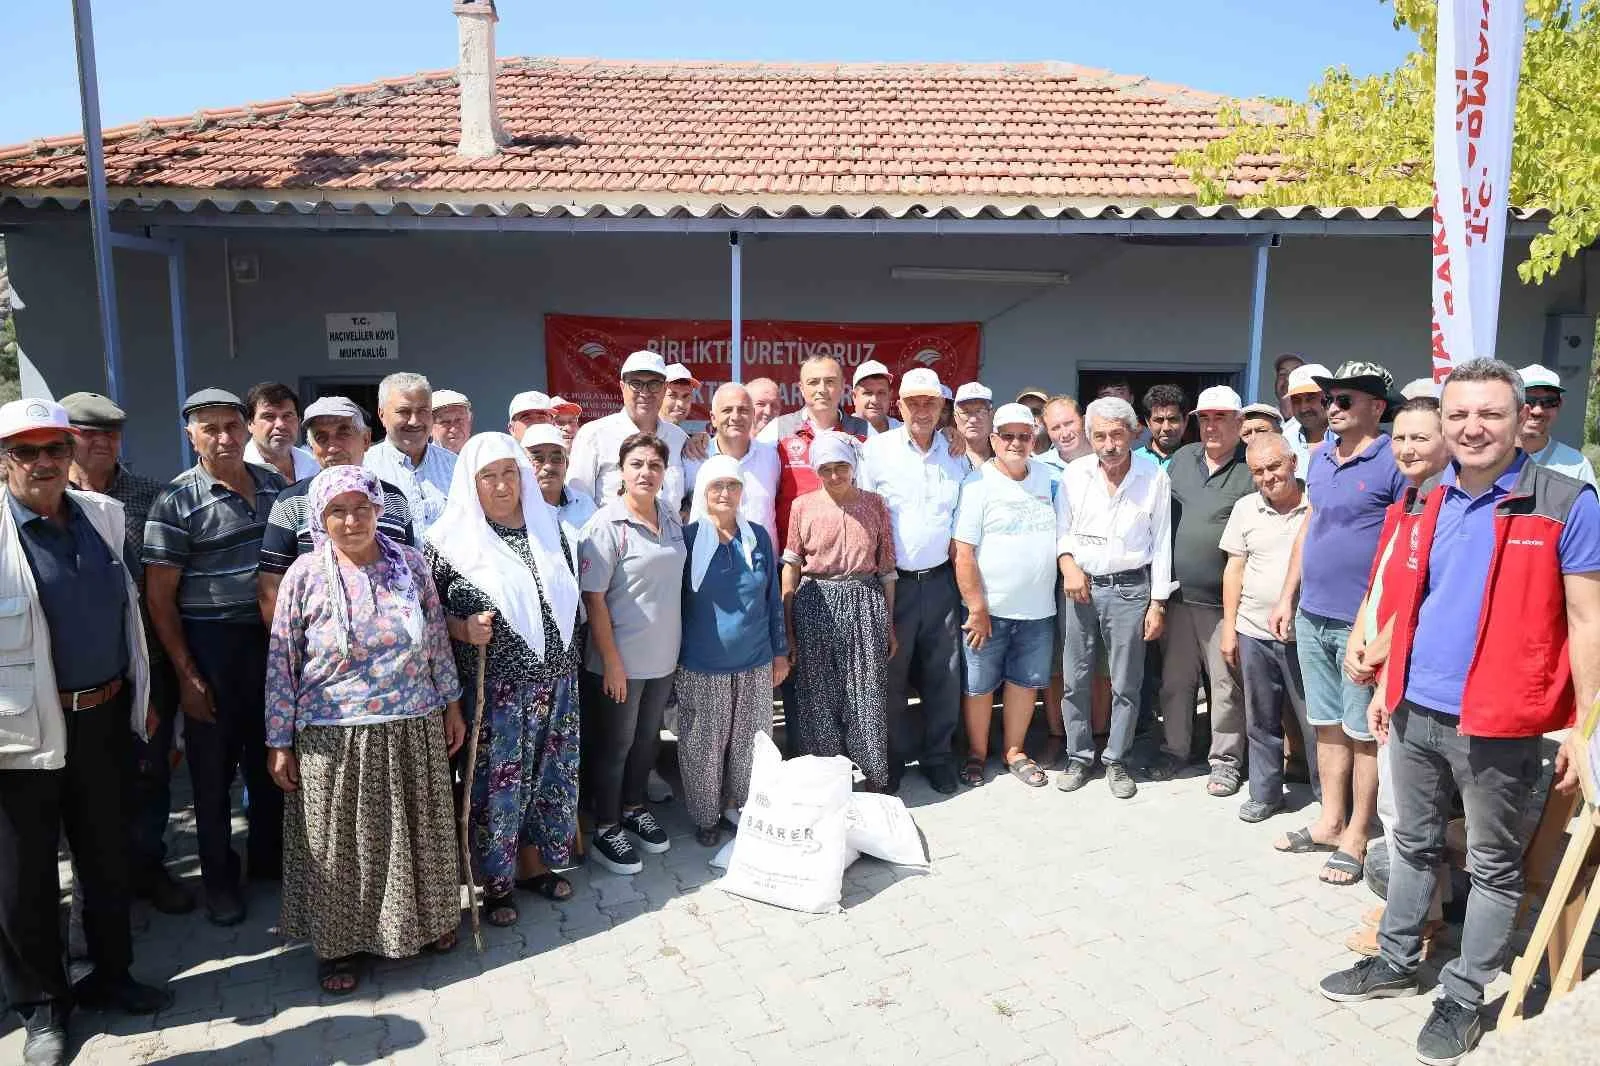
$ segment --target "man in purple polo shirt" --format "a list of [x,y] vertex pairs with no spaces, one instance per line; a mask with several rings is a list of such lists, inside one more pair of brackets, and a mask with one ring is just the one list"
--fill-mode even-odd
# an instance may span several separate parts
[[[1457,366],[1442,395],[1444,435],[1452,460],[1427,498],[1409,502],[1396,534],[1409,544],[1410,563],[1386,583],[1384,594],[1396,612],[1383,701],[1371,711],[1371,729],[1388,747],[1396,804],[1395,847],[1377,955],[1322,980],[1323,996],[1340,1003],[1417,993],[1423,929],[1444,844],[1447,813],[1443,801],[1453,783],[1465,806],[1472,889],[1457,956],[1439,973],[1439,996],[1417,1039],[1417,1056],[1423,1063],[1456,1064],[1479,1039],[1484,988],[1499,975],[1521,900],[1524,816],[1542,771],[1541,734],[1571,724],[1575,709],[1588,707],[1600,685],[1600,505],[1591,486],[1533,463],[1517,446],[1518,427],[1528,414],[1521,377],[1504,362],[1479,358]],[[1556,760],[1556,788],[1570,792],[1577,784],[1570,743]]]
[[1276,639],[1295,641],[1304,683],[1307,722],[1316,727],[1318,776],[1321,784],[1321,815],[1314,824],[1287,834],[1273,846],[1284,852],[1333,851],[1319,877],[1325,883],[1343,886],[1361,882],[1371,821],[1375,818],[1378,780],[1376,746],[1365,716],[1373,689],[1348,680],[1342,669],[1346,645],[1377,551],[1386,509],[1404,494],[1407,482],[1394,461],[1389,436],[1378,429],[1394,385],[1389,371],[1372,362],[1346,361],[1331,378],[1318,376],[1332,437],[1310,456],[1305,480],[1311,507],[1292,555],[1282,595],[1270,621]]

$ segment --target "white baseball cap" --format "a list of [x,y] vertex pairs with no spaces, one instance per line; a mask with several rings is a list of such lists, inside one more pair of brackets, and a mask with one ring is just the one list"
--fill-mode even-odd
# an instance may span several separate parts
[[1333,376],[1325,365],[1314,363],[1306,363],[1292,370],[1288,377],[1286,392],[1288,396],[1317,393],[1323,391],[1313,378],[1319,377],[1328,378]]
[[1281,424],[1283,420],[1282,412],[1275,405],[1266,403],[1254,403],[1244,407],[1240,413],[1245,416],[1259,416],[1271,419]]
[[699,386],[699,381],[695,378],[689,368],[680,363],[674,363],[665,366],[664,370],[667,383],[686,382],[695,386]]
[[77,436],[77,431],[72,427],[66,409],[53,401],[29,398],[9,402],[0,407],[0,441],[29,432],[58,430]]
[[969,401],[984,401],[992,403],[993,397],[992,390],[978,382],[970,382],[962,385],[955,391],[954,400],[958,405]]
[[551,411],[551,400],[549,396],[542,392],[530,390],[519,393],[513,397],[508,409],[508,417],[515,418],[518,414],[531,411],[547,412]]
[[545,423],[532,425],[525,427],[520,438],[520,442],[523,448],[528,449],[541,445],[557,445],[565,449],[566,445],[565,439],[558,427],[552,424]]
[[1439,398],[1442,390],[1440,386],[1430,377],[1426,377],[1413,380],[1403,387],[1400,395],[1407,400],[1423,397]]
[[1026,405],[1014,402],[1002,405],[995,413],[992,426],[997,430],[1006,425],[1022,425],[1032,430],[1036,424],[1036,420],[1031,410]]
[[852,386],[859,386],[864,380],[874,377],[884,377],[892,380],[893,376],[885,364],[876,360],[867,360],[859,365],[854,372],[852,379]]
[[659,353],[649,350],[639,350],[629,355],[623,364],[619,376],[625,376],[635,373],[648,373],[667,378],[667,368]]
[[1201,392],[1192,414],[1207,411],[1239,412],[1242,408],[1242,402],[1237,392],[1229,386],[1218,385],[1207,388]]
[[1547,388],[1562,392],[1566,391],[1559,375],[1554,371],[1540,364],[1531,364],[1518,370],[1525,388]]
[[928,368],[918,367],[906,372],[901,379],[898,391],[899,398],[923,396],[945,398],[946,394],[936,372]]
[[434,410],[452,406],[464,406],[471,410],[471,402],[465,395],[455,390],[442,389],[432,391],[432,405]]

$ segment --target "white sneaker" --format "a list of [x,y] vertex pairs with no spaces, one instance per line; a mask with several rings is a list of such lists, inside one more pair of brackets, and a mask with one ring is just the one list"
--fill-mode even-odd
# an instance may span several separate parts
[[652,769],[649,773],[647,781],[647,798],[654,803],[661,803],[670,802],[674,797],[674,791],[668,782]]

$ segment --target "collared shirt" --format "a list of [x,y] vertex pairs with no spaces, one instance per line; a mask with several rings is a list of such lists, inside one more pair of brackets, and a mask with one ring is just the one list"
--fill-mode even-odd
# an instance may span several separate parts
[[[258,570],[264,573],[284,575],[296,558],[310,552],[313,546],[309,509],[309,490],[313,478],[306,478],[287,487],[276,497],[263,533]],[[383,496],[383,510],[377,521],[377,529],[397,543],[417,547],[408,501],[398,487],[380,479]]]
[[905,426],[873,438],[864,445],[856,483],[862,488],[882,496],[891,515],[897,565],[907,571],[927,570],[948,562],[955,515],[962,485],[972,468],[964,456],[951,456],[946,440],[936,432],[926,453],[919,449]]
[[561,501],[557,509],[563,532],[566,536],[571,550],[575,553],[578,547],[580,536],[591,517],[598,511],[598,505],[588,494],[566,485],[562,490]]
[[1171,490],[1167,473],[1150,460],[1132,456],[1129,470],[1114,492],[1101,470],[1099,457],[1092,454],[1070,461],[1055,496],[1058,555],[1071,555],[1084,573],[1103,576],[1149,566],[1152,600],[1164,602],[1177,587],[1172,577]]
[[[298,446],[291,446],[290,452],[294,477],[294,482],[313,477],[321,470],[321,466],[309,450]],[[246,462],[264,466],[281,474],[274,463],[265,454],[253,438],[245,446],[243,457]]]
[[[758,440],[777,446],[783,438],[795,435],[802,426],[815,425],[808,407],[775,417],[757,436]],[[876,434],[867,421],[852,414],[841,411],[833,431],[844,433],[863,441]]]
[[[776,505],[781,466],[777,448],[771,444],[752,439],[743,458],[739,459],[743,484],[739,512],[745,520],[766,529],[774,545],[779,544],[776,519]],[[705,515],[702,497],[696,492],[689,517],[695,521]],[[722,454],[713,436],[708,447],[709,455]]]
[[1582,481],[1592,486],[1597,484],[1594,470],[1590,462],[1580,451],[1552,438],[1543,449],[1536,453],[1529,453],[1529,457],[1537,464]]
[[1275,641],[1270,628],[1270,616],[1278,601],[1287,575],[1293,545],[1310,507],[1302,483],[1298,502],[1286,512],[1280,512],[1258,492],[1245,496],[1235,503],[1221,538],[1220,547],[1228,555],[1242,558],[1244,562],[1242,590],[1236,618],[1237,631],[1258,640]]
[[955,522],[954,539],[973,548],[988,610],[996,619],[1031,620],[1052,617],[1055,613],[1055,589],[1057,585],[1057,540],[1051,468],[1040,462],[1029,461],[1024,478],[1019,482],[994,463],[985,463],[969,475],[963,486]]
[[1304,427],[1295,419],[1289,419],[1284,425],[1281,432],[1289,444],[1297,459],[1297,470],[1302,480],[1308,472],[1311,454],[1327,440],[1326,432],[1323,441],[1310,442]]
[[257,576],[262,538],[273,503],[285,484],[272,470],[250,464],[243,464],[254,484],[253,499],[244,499],[198,464],[178,475],[152,505],[145,529],[144,564],[173,566],[183,571],[178,588],[179,614],[188,621],[261,622],[257,602]]
[[[142,574],[142,555],[146,520],[151,506],[164,487],[160,482],[133,472],[120,462],[116,466],[114,478],[104,494],[123,504],[125,525],[125,543],[122,558],[137,583]],[[73,483],[73,488],[83,491],[94,491],[90,486]],[[159,655],[158,642],[151,641],[151,656]]]
[[389,440],[385,440],[367,451],[363,465],[382,479],[392,483],[406,498],[416,535],[420,539],[443,512],[448,496],[457,458],[456,454],[430,441],[426,446],[420,463],[413,463],[409,457]]
[[1206,606],[1222,606],[1222,574],[1228,560],[1218,543],[1236,502],[1254,491],[1254,482],[1244,458],[1246,449],[1242,441],[1227,460],[1213,471],[1209,465],[1203,443],[1188,444],[1175,452],[1166,472],[1172,486],[1173,572],[1182,602]]
[[[650,679],[670,676],[677,668],[682,634],[682,577],[687,551],[675,504],[659,503],[657,510],[658,534],[634,517],[621,497],[612,497],[587,524],[580,548],[580,589],[585,593],[604,593],[615,643],[629,679]],[[586,667],[591,673],[604,674],[604,661],[593,638],[587,644]]]
[[127,674],[130,660],[127,636],[127,588],[123,562],[114,554],[75,501],[63,497],[68,519],[64,529],[6,494],[50,631],[51,660],[58,690],[70,692],[94,688]]
[[1363,452],[1344,463],[1337,462],[1337,438],[1328,441],[1314,452],[1303,475],[1312,506],[1302,547],[1301,609],[1353,625],[1376,556],[1386,509],[1403,495],[1408,484],[1395,463],[1390,437],[1382,433]]
[[[1496,504],[1514,488],[1527,456],[1519,451],[1511,465],[1484,493],[1472,498],[1458,484],[1458,467],[1453,461],[1441,474],[1438,491],[1445,493],[1439,509],[1429,561],[1427,583],[1410,652],[1405,697],[1423,706],[1447,714],[1459,715],[1467,673],[1476,649],[1478,628],[1495,543],[1494,516]],[[1568,516],[1557,545],[1563,575],[1600,571],[1600,506],[1593,491],[1581,492]]]
[[[567,479],[569,485],[591,496],[597,503],[614,501],[621,486],[619,454],[622,445],[631,435],[641,432],[626,411],[619,411],[585,424],[578,429],[571,448]],[[657,497],[676,514],[688,489],[682,451],[689,438],[682,428],[659,419],[655,433],[668,447],[667,470]]]
[[1165,456],[1159,454],[1147,443],[1134,449],[1134,455],[1146,458],[1164,470],[1168,468],[1176,452]]
[[717,542],[699,590],[689,587],[699,522],[692,522],[684,528],[686,552],[683,585],[683,637],[679,664],[689,671],[708,674],[737,674],[770,664],[774,658],[788,654],[787,632],[781,598],[781,562],[763,528],[754,528],[756,544],[749,561],[737,536],[727,542]]
[[[892,431],[903,426],[901,421],[891,417],[887,419],[888,425],[888,430],[882,432]],[[870,422],[867,422],[867,436],[869,439],[876,436],[880,433]]]

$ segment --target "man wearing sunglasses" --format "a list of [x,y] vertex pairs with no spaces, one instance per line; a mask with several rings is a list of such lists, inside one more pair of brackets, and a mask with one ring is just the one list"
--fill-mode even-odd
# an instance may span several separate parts
[[581,426],[573,439],[567,483],[602,505],[620,492],[619,448],[634,433],[650,433],[660,438],[668,447],[669,463],[657,498],[676,515],[686,491],[683,453],[688,437],[684,430],[660,417],[660,410],[668,379],[666,365],[658,353],[646,349],[632,353],[620,369],[622,409]]
[[1373,689],[1349,680],[1342,671],[1345,648],[1377,553],[1386,509],[1404,495],[1408,484],[1396,465],[1389,436],[1379,428],[1393,390],[1393,376],[1378,363],[1347,360],[1330,376],[1316,376],[1328,415],[1330,437],[1311,456],[1305,477],[1311,507],[1293,548],[1284,587],[1269,623],[1274,639],[1295,642],[1304,684],[1307,722],[1317,729],[1316,765],[1321,787],[1321,815],[1315,822],[1280,839],[1274,847],[1287,853],[1333,850],[1319,877],[1325,884],[1351,886],[1362,880],[1369,828],[1377,810],[1377,748],[1365,714]]
[[[172,1001],[166,992],[132,980],[129,850],[122,804],[132,764],[131,738],[145,735],[149,690],[148,657],[137,589],[123,556],[126,536],[122,506],[108,497],[70,489],[69,472],[78,441],[66,411],[54,402],[23,398],[0,407],[0,445],[5,482],[0,501],[0,661],[5,681],[0,713],[0,991],[25,1025],[24,1063],[65,1062],[67,1016],[74,1005],[139,1014],[156,1013]],[[94,973],[69,986],[57,915],[59,834],[65,828],[84,895],[86,939]]]
[[1557,373],[1539,364],[1533,364],[1519,369],[1526,391],[1525,415],[1519,427],[1518,446],[1537,464],[1560,472],[1592,486],[1596,485],[1595,473],[1589,460],[1578,450],[1564,443],[1552,439],[1551,432],[1564,400],[1565,389]]

